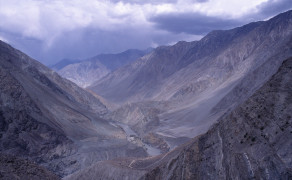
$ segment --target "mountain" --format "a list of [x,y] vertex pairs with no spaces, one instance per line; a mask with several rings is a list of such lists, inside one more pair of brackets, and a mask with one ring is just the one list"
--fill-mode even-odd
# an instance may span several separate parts
[[110,73],[110,70],[108,69],[102,64],[97,60],[98,61],[82,61],[78,63],[70,64],[66,66],[58,71],[57,72],[63,77],[75,83],[81,87],[85,87],[89,86],[93,82],[103,77],[109,73]]
[[59,180],[60,178],[47,170],[45,168],[38,166],[38,165],[27,160],[22,159],[12,156],[1,154],[0,155],[0,167],[1,171],[0,175],[0,179],[6,180],[21,179],[37,180],[41,179],[46,180]]
[[[89,88],[96,92],[107,99],[117,103],[142,101],[149,100],[169,100],[193,97],[202,91],[204,91],[208,88],[217,86],[227,81],[232,81],[233,77],[239,79],[245,74],[259,66],[270,57],[277,53],[279,49],[288,42],[291,31],[291,10],[266,22],[256,22],[237,28],[225,31],[219,30],[210,33],[199,41],[189,42],[180,42],[172,46],[164,46],[156,48],[153,52],[147,55],[125,67],[117,70],[97,82]],[[118,93],[115,89],[119,89]]]
[[[162,46],[129,64],[114,70],[114,65],[102,65],[111,72],[85,90],[0,40],[0,155],[4,160],[0,162],[0,166],[7,167],[7,171],[13,171],[12,175],[18,176],[27,170],[29,179],[45,174],[53,178],[52,172],[64,179],[214,179],[292,179],[292,162],[291,157],[292,133],[292,98],[292,11],[288,11],[266,21],[250,23],[244,26],[224,31],[213,31],[199,41],[189,42],[179,42],[172,46]],[[12,176],[0,170],[0,177]],[[39,174],[34,171],[30,177],[31,168],[39,169]],[[101,66],[99,60],[96,66]]]
[[222,116],[218,122],[214,125],[205,133],[199,136],[167,153],[157,156],[136,159],[132,158],[122,159],[100,162],[92,166],[73,174],[65,179],[83,179],[94,180],[97,176],[106,179],[138,179],[164,180],[169,179],[283,179],[287,180],[292,178],[292,150],[291,152],[292,141],[292,58],[285,60],[275,74],[251,96],[244,102],[238,106],[231,112]]
[[140,50],[132,49],[125,51],[121,53],[113,54],[101,54],[85,60],[78,60],[80,61],[72,60],[65,60],[61,61],[52,67],[52,69],[57,71],[61,76],[68,79],[82,87],[86,87],[103,77],[112,71],[118,68],[130,63],[148,53],[153,50],[150,48],[144,51]]
[[50,66],[49,67],[54,70],[57,71],[61,69],[70,64],[72,64],[80,62],[80,60],[68,59],[62,59],[62,60],[55,64]]
[[[43,65],[5,43],[0,40],[0,146],[0,152],[4,154],[10,154],[25,158],[47,168],[60,176],[64,176],[88,166],[95,162],[102,160],[126,156],[146,156],[147,154],[142,144],[138,145],[128,139],[126,131],[122,128],[122,124],[114,121],[109,121],[102,118],[108,111],[107,107],[94,95],[71,82],[61,77],[56,73]],[[125,124],[123,127],[128,128]]]
[[180,152],[175,156],[166,156],[159,165],[146,174],[142,179],[242,179],[292,179],[292,153],[291,149],[292,145],[292,65],[292,57],[284,62],[276,74],[246,101],[229,114],[225,116],[205,134],[194,139],[190,143],[186,144]]
[[136,61],[109,74],[88,88],[108,100],[121,106],[110,114],[108,118],[129,124],[142,140],[149,143],[163,151],[174,148],[189,139],[206,132],[221,116],[231,111],[250,96],[274,74],[284,59],[292,56],[292,11],[288,11],[266,21],[251,23],[231,30],[213,31],[199,41],[189,42],[180,42],[172,46],[157,47],[153,52],[142,57]]

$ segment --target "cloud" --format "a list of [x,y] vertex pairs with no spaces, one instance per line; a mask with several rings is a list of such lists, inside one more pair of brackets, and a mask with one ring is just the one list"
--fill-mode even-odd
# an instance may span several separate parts
[[258,9],[258,18],[269,18],[278,14],[285,11],[290,10],[292,9],[292,4],[291,0],[270,0],[266,2],[261,4],[257,7]]
[[161,30],[156,30],[151,27],[136,27],[136,28],[124,26],[116,30],[111,31],[98,29],[94,27],[81,28],[66,32],[66,35],[63,35],[54,40],[54,44],[48,48],[46,45],[46,41],[40,40],[36,38],[31,38],[19,36],[15,34],[4,34],[3,36],[11,38],[12,45],[20,49],[34,58],[46,64],[53,64],[64,58],[83,59],[94,56],[100,53],[112,53],[121,52],[125,50],[133,48],[140,49],[145,49],[152,46],[172,44],[183,39],[184,40],[193,41],[201,38],[201,36],[191,35],[182,33],[174,35],[172,33]]
[[192,34],[203,35],[213,30],[218,29],[226,29],[234,27],[239,25],[243,23],[239,20],[229,19],[218,18],[220,17],[207,16],[199,13],[182,13],[180,14],[165,14],[153,17],[152,16],[149,20],[154,23],[155,23],[156,27],[162,29],[172,32],[177,33],[185,33]]
[[150,0],[146,1],[136,0],[109,0],[112,2],[116,3],[120,2],[134,4],[157,4],[168,3],[170,4],[177,3],[178,0]]
[[47,64],[51,64],[63,58],[84,58],[93,56],[99,53],[108,53],[119,52],[131,48],[138,48],[143,49],[153,45],[161,45],[170,44],[180,40],[196,40],[202,37],[201,35],[206,33],[214,29],[225,29],[240,25],[255,19],[262,20],[289,6],[288,0],[248,0],[244,1],[224,0],[151,0],[147,1],[131,0],[109,0],[105,1],[99,0],[72,0],[68,1],[64,0],[0,0],[0,37],[31,56]]
[[[120,2],[134,4],[150,4],[154,5],[161,4],[176,4],[180,1],[178,0],[149,0],[145,1],[137,0],[109,0],[112,2],[116,3]],[[192,3],[202,3],[210,1],[208,0],[190,0],[187,2]]]
[[[213,30],[220,29],[227,29],[242,25],[250,22],[255,21],[267,19],[280,13],[292,8],[291,0],[278,0],[258,1],[254,1],[255,4],[251,6],[248,5],[249,1],[242,1],[242,4],[238,3],[236,6],[227,0],[216,1],[218,2],[222,2],[217,4],[212,0],[200,7],[204,10],[193,11],[187,12],[177,12],[163,13],[159,14],[149,17],[149,21],[154,23],[157,28],[165,30],[171,32],[176,33],[180,33],[197,34],[204,35]],[[209,11],[204,9],[205,8],[211,9]],[[235,9],[229,11],[229,8]],[[220,10],[224,9],[224,11]]]
[[30,37],[40,39],[46,41],[48,46],[52,45],[55,39],[64,34],[70,31],[82,28],[94,28],[107,31],[113,31],[124,26],[131,27],[148,27],[152,24],[147,20],[157,18],[161,15],[165,19],[166,15],[175,16],[182,14],[186,17],[189,14],[195,13],[195,15],[201,14],[209,17],[216,16],[229,16],[233,17],[238,16],[252,8],[265,0],[258,0],[238,2],[234,3],[233,0],[184,0],[151,0],[149,1],[127,0],[120,1],[116,0],[104,1],[88,0],[85,2],[81,0],[62,1],[58,0],[8,0],[0,0],[0,28],[11,32],[20,34],[26,37]]
[[0,40],[4,42],[9,43],[9,41],[5,38],[1,36],[0,35]]
[[[46,41],[48,46],[57,38],[64,33],[81,28],[94,27],[104,30],[111,30],[118,24],[123,23],[123,18],[122,16],[126,14],[127,8],[117,4],[113,6],[111,4],[91,0],[86,3],[82,1],[75,0],[69,2],[65,1],[38,1],[30,0],[24,1],[13,0],[5,2],[5,6],[0,6],[0,28],[11,32],[21,34],[22,36],[40,39]],[[109,8],[113,8],[110,13]]]

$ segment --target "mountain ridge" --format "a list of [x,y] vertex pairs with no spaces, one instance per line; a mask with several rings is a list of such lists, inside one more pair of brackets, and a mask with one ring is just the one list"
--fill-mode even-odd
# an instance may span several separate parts
[[0,87],[0,115],[1,120],[0,137],[0,152],[7,154],[16,155],[24,158],[28,158],[56,173],[60,176],[64,176],[88,166],[95,161],[130,155],[134,156],[146,156],[147,154],[142,146],[139,146],[129,141],[124,129],[117,125],[115,121],[109,121],[102,118],[108,111],[107,107],[95,96],[89,92],[79,87],[70,81],[63,78],[53,71],[7,44],[0,40],[0,74],[1,78]]
[[61,76],[66,78],[77,84],[82,87],[86,87],[90,85],[94,82],[103,77],[114,70],[130,63],[142,56],[152,51],[152,47],[145,50],[130,49],[120,53],[112,54],[100,54],[84,60],[65,60],[58,63],[50,67],[54,70],[58,72]]
[[[292,161],[291,157],[292,133],[292,82],[292,9],[266,21],[251,23],[247,25],[229,30],[211,32],[199,41],[189,42],[181,41],[172,46],[162,46],[124,66],[113,71],[85,89],[62,77],[52,70],[0,40],[0,153],[17,156],[21,159],[28,159],[24,168],[39,167],[31,165],[30,161],[48,169],[64,179],[132,179],[136,178],[147,179],[230,179],[292,179]],[[102,66],[99,62],[84,68],[98,68]],[[11,169],[17,168],[20,161],[16,160]],[[6,160],[0,162],[5,167]]]
[[186,144],[182,151],[178,156],[172,157],[146,174],[142,179],[174,179],[178,178],[187,179],[198,179],[202,178],[211,179],[217,178],[221,179],[232,178],[247,179],[251,178],[284,179],[288,179],[292,177],[290,151],[288,150],[291,145],[291,116],[291,96],[292,58],[283,62],[277,73],[246,101],[240,105],[231,113],[226,115],[205,134],[193,139],[192,143]]
[[126,66],[114,71],[92,86],[88,88],[111,102],[116,103],[120,106],[108,118],[117,120],[129,124],[132,129],[139,134],[143,141],[154,143],[156,147],[167,147],[160,150],[171,149],[184,142],[182,138],[188,139],[203,133],[224,114],[231,111],[251,95],[273,75],[284,59],[292,56],[292,22],[292,10],[265,21],[253,23],[229,30],[212,32],[200,41],[188,42],[180,42],[173,46],[165,46],[157,48],[151,53]]
[[[136,179],[212,179],[282,179],[289,180],[292,176],[292,164],[290,147],[292,143],[292,113],[291,95],[292,85],[292,58],[283,61],[283,62],[272,77],[244,102],[236,107],[234,111],[227,113],[205,133],[193,138],[186,143],[164,154],[157,156],[142,158],[137,158],[117,159],[109,161],[100,162],[82,171],[79,171],[64,179],[94,179],[97,175],[104,178],[113,179],[118,179],[122,177],[125,179],[135,176]],[[115,174],[111,173],[110,169],[114,169]]]
[[[159,90],[152,90],[153,92],[143,92],[143,90],[151,87],[159,89],[164,85],[158,85],[164,77],[168,77],[178,70],[186,66],[192,62],[200,60],[203,64],[203,58],[207,58],[213,54],[213,58],[217,53],[216,52],[226,48],[224,44],[230,45],[234,38],[239,40],[241,36],[254,31],[261,26],[265,26],[260,30],[267,33],[268,29],[274,27],[268,24],[278,19],[272,19],[266,22],[254,22],[236,29],[221,31],[214,31],[210,33],[201,40],[188,43],[190,46],[179,43],[173,46],[164,47],[160,47],[155,50],[150,57],[151,62],[146,63],[145,61],[147,67],[144,67],[143,63],[140,65],[133,63],[133,67],[127,66],[129,71],[131,71],[131,75],[124,80],[119,82],[115,82],[111,85],[109,84],[112,79],[118,79],[125,70],[120,70],[120,73],[116,72],[112,73],[103,79],[99,80],[95,84],[89,88],[109,100],[120,102],[124,100],[120,100],[116,97],[122,97],[128,101],[137,101],[147,99],[157,99],[155,91],[161,91]],[[289,11],[276,17],[279,19],[291,19],[288,17],[281,17],[284,16],[289,16]],[[108,90],[116,88],[123,90],[117,94]],[[181,58],[177,57],[180,55],[174,50],[181,51]],[[182,48],[189,48],[185,54]],[[143,66],[143,70],[139,70],[138,66]],[[135,78],[132,74],[138,73]],[[160,94],[169,94],[164,91]],[[167,54],[165,53],[172,53],[166,58]],[[149,80],[145,77],[150,75]],[[143,95],[139,98],[139,93]],[[134,100],[130,100],[132,95]],[[169,49],[168,51],[162,52],[167,49]],[[158,62],[164,63],[159,65]],[[204,46],[208,44],[208,48]],[[232,68],[232,64],[228,65]],[[164,56],[159,56],[160,53]],[[165,58],[162,61],[161,58]],[[153,64],[157,64],[154,67]],[[131,70],[137,68],[137,70]],[[166,84],[165,82],[160,84]],[[136,88],[138,90],[132,90]],[[138,98],[134,97],[138,95]],[[200,65],[199,61],[197,64]],[[248,57],[239,57],[244,58]]]

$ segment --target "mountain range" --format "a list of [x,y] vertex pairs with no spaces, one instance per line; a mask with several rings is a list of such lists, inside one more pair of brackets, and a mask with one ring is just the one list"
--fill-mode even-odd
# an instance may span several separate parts
[[126,66],[118,69],[106,76],[87,88],[93,91],[109,101],[121,105],[112,112],[110,119],[115,119],[130,125],[146,143],[151,141],[157,146],[167,145],[166,149],[171,149],[190,138],[194,137],[203,133],[223,115],[231,111],[249,97],[259,88],[276,72],[282,61],[292,56],[291,10],[267,21],[251,23],[234,29],[223,31],[213,31],[199,41],[189,42],[180,42],[172,46],[158,47],[149,54]]
[[158,156],[143,158],[137,158],[119,159],[108,161],[99,162],[92,166],[68,176],[65,180],[85,179],[92,180],[98,176],[102,179],[136,179],[146,180],[175,179],[283,179],[287,180],[292,178],[292,174],[291,167],[292,163],[291,159],[292,153],[291,149],[292,143],[292,102],[292,58],[285,60],[275,74],[259,89],[243,103],[235,108],[232,112],[224,115],[205,133],[192,139],[188,142],[164,154]]
[[0,167],[8,167],[6,172],[0,170],[0,177],[13,177],[7,171],[12,172],[14,177],[21,177],[24,169],[40,169],[27,177],[34,180],[43,175],[55,179],[132,179],[292,179],[292,173],[292,93],[292,11],[290,10],[266,21],[256,22],[232,29],[212,31],[199,41],[187,42],[182,41],[172,46],[162,46],[149,51],[130,50],[120,54],[102,55],[80,62],[66,61],[54,66],[55,71],[50,69],[0,40],[0,152],[3,159],[0,163]]
[[114,54],[102,54],[83,60],[65,59],[50,67],[57,72],[63,77],[73,82],[82,87],[86,87],[91,85],[94,82],[100,79],[105,76],[109,73],[118,68],[128,64],[139,58],[152,51],[152,47],[145,50],[141,50],[131,49],[120,53]]
[[1,56],[0,67],[1,107],[0,111],[1,125],[1,135],[0,148],[1,152],[26,158],[42,165],[60,176],[64,176],[89,165],[94,162],[109,158],[127,156],[147,156],[146,152],[142,147],[128,141],[126,133],[117,123],[105,120],[101,117],[108,112],[107,108],[96,96],[81,88],[75,84],[61,77],[55,72],[8,45],[0,41],[0,48]]

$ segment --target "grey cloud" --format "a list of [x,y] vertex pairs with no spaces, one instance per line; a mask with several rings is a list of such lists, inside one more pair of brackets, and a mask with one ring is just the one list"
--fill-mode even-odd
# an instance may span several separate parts
[[[96,55],[100,53],[115,53],[123,51],[130,48],[145,49],[155,44],[160,45],[167,44],[171,42],[176,42],[180,40],[189,40],[189,34],[198,35],[204,35],[213,30],[218,29],[228,29],[256,20],[261,20],[275,15],[279,13],[292,8],[291,0],[282,0],[274,1],[270,0],[266,3],[262,3],[258,8],[260,11],[256,14],[250,14],[238,19],[223,19],[219,17],[212,17],[197,13],[180,13],[159,15],[151,17],[147,19],[155,24],[154,28],[150,27],[117,26],[115,30],[105,31],[95,28],[88,26],[78,29],[78,27],[69,32],[66,31],[55,39],[52,45],[47,47],[48,42],[44,39],[30,38],[25,37],[20,31],[14,31],[6,32],[9,30],[0,29],[0,37],[7,39],[10,44],[45,64],[52,64],[64,58],[71,58],[75,59],[80,58],[85,58]],[[147,3],[164,3],[162,2],[176,3],[177,0],[151,0]],[[124,2],[145,4],[146,1],[130,0],[129,1],[123,0]],[[203,3],[207,0],[194,0],[194,1]],[[118,2],[118,0],[112,0],[112,2]],[[158,31],[161,29],[166,31]],[[116,17],[120,18],[124,17]]]
[[195,0],[194,2],[204,3],[210,1],[208,0]]
[[245,15],[237,19],[225,19],[218,17],[207,16],[199,13],[186,13],[166,14],[150,17],[149,21],[153,22],[157,28],[171,32],[178,33],[182,33],[182,32],[190,34],[195,34],[204,35],[213,30],[219,29],[222,30],[231,28],[242,25],[248,23],[252,21],[257,21],[265,19],[276,15],[287,10],[292,9],[292,5],[291,0],[270,0],[264,3],[263,3],[258,6],[259,12]]
[[278,14],[285,11],[292,9],[292,1],[290,0],[270,0],[268,1],[263,3],[258,6],[258,7],[260,11],[258,15],[258,18],[266,18],[277,15]]
[[46,42],[44,41],[32,38],[26,38],[21,35],[4,33],[0,31],[0,35],[8,38],[10,44],[19,49],[30,56],[47,65],[53,64],[64,58],[77,59],[84,59],[102,53],[115,53],[125,51],[125,50],[134,48],[139,49],[145,49],[150,47],[154,44],[167,44],[170,42],[176,42],[183,39],[184,37],[180,35],[173,35],[169,33],[161,33],[148,30],[144,30],[144,28],[130,29],[117,29],[114,31],[104,31],[94,28],[79,29],[69,32],[59,37],[50,47],[46,47]]
[[[149,0],[145,1],[137,0],[110,0],[110,1],[115,3],[120,2],[128,3],[137,4],[158,4],[167,3],[174,4],[178,2],[178,0]],[[193,3],[202,3],[207,2],[210,0],[192,0]]]
[[204,15],[197,13],[186,13],[182,14],[181,13],[177,14],[166,14],[152,17],[148,20],[155,23],[157,28],[176,33],[182,33],[197,34],[202,35],[216,29],[226,29],[242,24],[242,20],[222,19],[217,17],[213,17]]
[[154,4],[169,3],[175,3],[178,1],[176,0],[150,0],[146,1],[136,0],[110,0],[110,1],[115,3],[119,2],[130,3],[135,4],[133,3],[138,4]]

